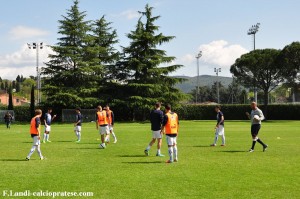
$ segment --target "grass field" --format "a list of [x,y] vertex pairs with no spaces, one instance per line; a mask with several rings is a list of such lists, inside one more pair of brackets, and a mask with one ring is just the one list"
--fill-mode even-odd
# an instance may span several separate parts
[[53,124],[50,139],[52,143],[41,144],[42,153],[48,159],[41,161],[35,151],[30,161],[24,161],[32,145],[29,133],[29,125],[13,124],[11,129],[7,130],[3,124],[0,125],[0,197],[4,198],[3,193],[8,190],[15,192],[34,191],[65,192],[93,192],[93,198],[191,198],[299,198],[300,174],[299,170],[300,160],[299,156],[300,148],[300,121],[272,121],[264,122],[260,134],[261,139],[269,145],[267,152],[262,152],[262,147],[257,143],[254,154],[247,152],[251,144],[251,137],[249,131],[249,122],[239,121],[226,121],[225,128],[227,143],[227,147],[209,147],[214,137],[213,129],[215,121],[181,121],[178,141],[179,163],[166,164],[167,157],[167,147],[164,139],[162,152],[166,157],[155,157],[156,147],[151,148],[150,156],[146,157],[143,152],[151,138],[149,123],[116,123],[115,132],[118,137],[118,143],[109,145],[106,149],[99,149],[98,133],[95,128],[95,123],[84,123],[82,129],[82,142],[78,144],[74,142],[75,138],[72,124]]

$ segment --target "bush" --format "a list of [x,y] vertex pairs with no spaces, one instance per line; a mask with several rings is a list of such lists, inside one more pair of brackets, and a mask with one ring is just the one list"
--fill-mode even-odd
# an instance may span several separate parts
[[[214,110],[215,105],[183,105],[172,110],[179,115],[180,120],[216,120],[216,114]],[[266,116],[268,120],[300,120],[300,105],[285,104],[283,105],[269,105],[266,112],[262,105],[260,108]],[[114,111],[116,121],[133,121],[133,114],[135,121],[145,121],[149,120],[150,110],[136,109],[134,115],[131,109],[126,106],[113,106],[110,108]],[[250,105],[222,105],[221,110],[224,114],[226,120],[246,120],[248,119],[245,114],[245,112],[251,112]],[[15,118],[16,121],[25,122],[29,122],[31,118],[30,111],[28,106],[14,106]],[[61,117],[62,109],[57,108],[53,106],[53,114],[57,114],[56,121],[61,121]],[[43,110],[43,115],[47,111],[47,107],[35,107],[40,108]],[[5,110],[8,108],[0,105],[1,110]]]

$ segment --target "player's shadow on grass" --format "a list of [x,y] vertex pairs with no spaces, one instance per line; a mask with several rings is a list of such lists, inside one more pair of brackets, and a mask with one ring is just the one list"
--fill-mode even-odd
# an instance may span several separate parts
[[63,140],[59,141],[55,141],[53,142],[63,143],[67,143],[74,142],[76,141],[66,140]]
[[141,162],[123,162],[121,163],[130,164],[160,164],[165,162],[162,161],[153,161],[149,162],[143,161],[139,161]]
[[224,151],[217,151],[215,152],[229,153],[244,153],[248,151],[236,150],[226,150]]
[[205,147],[210,148],[212,146],[209,145],[196,145],[191,147],[196,147],[199,148],[197,147],[202,148],[207,148]]
[[0,159],[0,161],[14,162],[23,161],[28,161],[24,159]]
[[102,150],[98,147],[79,147],[77,148],[69,148],[67,149],[76,150],[80,149],[85,150],[93,150],[91,149],[98,150]]
[[148,157],[142,154],[137,154],[139,155],[133,154],[135,155],[118,155],[118,157]]

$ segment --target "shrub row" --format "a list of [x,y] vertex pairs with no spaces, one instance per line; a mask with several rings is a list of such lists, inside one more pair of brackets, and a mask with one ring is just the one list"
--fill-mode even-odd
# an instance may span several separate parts
[[[213,120],[216,118],[216,114],[214,110],[215,105],[184,105],[179,108],[173,110],[178,113],[180,119],[187,120]],[[300,105],[286,104],[288,105],[269,105],[266,110],[264,106],[260,107],[263,111],[268,120],[300,120]],[[110,107],[114,112],[116,121],[142,121],[149,120],[149,116],[150,110],[142,110],[137,108],[133,111],[126,107],[122,106],[123,107]],[[222,105],[221,109],[224,114],[226,120],[246,120],[247,118],[244,112],[250,112],[251,110],[249,105]],[[30,121],[31,116],[30,111],[28,106],[20,106],[14,107],[15,117],[16,121],[26,122]],[[57,114],[58,116],[57,120],[60,121],[61,117],[62,110],[60,109],[53,108],[53,113]],[[7,108],[2,106],[0,110],[4,110]],[[44,112],[48,109],[40,107]]]

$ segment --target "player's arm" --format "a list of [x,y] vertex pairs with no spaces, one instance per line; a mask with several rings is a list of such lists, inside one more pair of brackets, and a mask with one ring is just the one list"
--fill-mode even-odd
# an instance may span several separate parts
[[248,119],[251,119],[250,116],[249,112],[246,112],[246,117],[247,115]]
[[259,119],[257,120],[261,121],[265,119],[264,115],[262,111],[259,111]]
[[55,114],[54,116],[53,114],[52,121],[54,120],[54,117],[55,119],[57,115]]
[[95,117],[96,123],[95,121],[96,125],[96,129],[98,129],[98,125],[99,127],[98,122],[98,117],[97,112]]
[[36,122],[36,128],[38,133],[38,137],[40,137],[40,128],[39,128],[41,123],[40,118],[36,117],[38,118],[35,118]]
[[114,114],[115,113],[111,112],[111,118],[112,116],[111,120],[112,118],[112,124],[111,124],[113,127],[114,123]]
[[163,133],[164,135],[165,131],[164,133],[165,128],[165,124],[166,125],[168,120],[168,116],[166,115],[164,115],[161,129],[161,135]]

